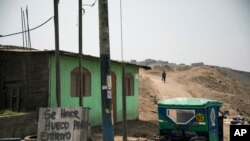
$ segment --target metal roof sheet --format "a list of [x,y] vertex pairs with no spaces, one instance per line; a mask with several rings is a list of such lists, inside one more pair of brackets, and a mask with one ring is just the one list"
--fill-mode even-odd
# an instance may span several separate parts
[[161,100],[158,102],[158,106],[167,106],[173,108],[198,108],[210,106],[214,105],[217,106],[221,106],[222,104],[222,102],[216,100],[212,100],[203,98],[172,98],[174,99],[169,99]]
[[[9,52],[24,53],[46,53],[55,54],[55,50],[44,50],[44,51],[31,48],[26,48],[18,46],[6,45],[1,45],[0,43],[0,53],[1,51],[4,52],[4,51]],[[77,53],[65,51],[60,50],[60,54],[63,55],[75,57],[79,57],[79,54]],[[125,62],[124,61],[125,65],[134,66],[141,68],[147,69],[151,69],[151,67],[143,65],[139,65],[130,63],[129,62]],[[83,59],[87,59],[98,60],[101,58],[93,56],[89,55],[84,55],[83,53]],[[123,63],[121,61],[111,60],[111,62],[121,64]]]

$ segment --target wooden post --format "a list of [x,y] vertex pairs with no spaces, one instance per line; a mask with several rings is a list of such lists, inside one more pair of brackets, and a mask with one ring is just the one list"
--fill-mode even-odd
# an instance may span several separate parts
[[113,141],[114,139],[114,132],[112,122],[112,100],[111,83],[110,62],[110,53],[109,34],[108,13],[108,4],[107,0],[99,0],[98,4],[99,6],[99,32],[100,50],[101,70],[101,91],[102,111],[102,121],[103,137],[103,141]]
[[59,32],[58,15],[58,0],[54,0],[54,18],[55,34],[55,52],[56,68],[56,98],[57,106],[60,107],[61,107],[60,85],[60,60],[59,56],[60,58],[59,49]]
[[80,79],[80,86],[79,84],[80,88],[79,102],[79,106],[83,106],[82,98],[83,96],[83,88],[82,84],[83,85],[82,66],[82,0],[79,0],[79,14],[78,12],[79,20],[79,26],[78,24],[79,28],[79,72],[80,76],[78,76],[78,79]]

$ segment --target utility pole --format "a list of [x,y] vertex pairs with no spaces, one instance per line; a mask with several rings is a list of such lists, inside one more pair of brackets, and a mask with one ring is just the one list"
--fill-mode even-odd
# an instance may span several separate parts
[[54,18],[55,34],[55,52],[56,68],[56,98],[57,106],[60,107],[61,107],[60,85],[60,60],[59,56],[60,58],[59,49],[59,32],[58,15],[58,1],[60,0],[54,0]]
[[122,125],[123,129],[123,141],[127,141],[127,114],[126,101],[126,97],[125,86],[126,88],[125,82],[126,84],[125,77],[125,64],[123,58],[123,32],[122,11],[122,0],[120,0],[120,16],[121,32],[121,49],[122,55],[121,53],[122,59],[122,103],[123,119],[123,127]]
[[126,81],[125,80],[125,65],[123,61],[122,64],[123,62],[122,67],[122,103],[123,119],[123,125],[122,123],[123,131],[123,141],[127,141],[127,113],[126,102],[126,98],[125,85]]
[[99,15],[99,37],[100,45],[101,75],[101,91],[102,111],[102,123],[103,137],[103,141],[114,141],[114,131],[112,123],[112,114],[111,116],[112,108],[112,100],[111,83],[110,62],[110,54],[109,33],[108,12],[108,4],[107,0],[100,0],[98,1]]
[[79,79],[81,80],[77,82],[81,83],[79,84],[80,88],[79,102],[79,106],[83,106],[82,98],[83,96],[83,84],[82,80],[83,82],[82,65],[82,0],[79,0],[79,11],[78,15],[79,19],[79,26],[78,24],[79,28],[79,75],[77,79]]

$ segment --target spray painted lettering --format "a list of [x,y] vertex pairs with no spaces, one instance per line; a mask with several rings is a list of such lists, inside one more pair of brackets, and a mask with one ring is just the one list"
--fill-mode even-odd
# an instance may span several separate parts
[[83,108],[81,107],[77,107],[79,108],[40,108],[39,113],[38,137],[38,141],[47,141],[58,140],[58,141],[62,140],[67,141],[80,140],[80,139],[83,129],[87,129],[88,122],[84,120],[83,112]]

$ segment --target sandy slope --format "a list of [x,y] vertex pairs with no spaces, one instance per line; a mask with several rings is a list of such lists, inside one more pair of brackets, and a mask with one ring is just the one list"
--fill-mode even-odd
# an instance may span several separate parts
[[[250,73],[242,72],[223,68],[205,66],[203,67],[195,67],[180,71],[169,71],[167,74],[167,80],[165,84],[161,80],[161,70],[140,71],[140,75],[143,77],[147,77],[153,82],[152,87],[157,88],[155,89],[159,91],[156,95],[157,100],[161,99],[181,97],[199,97],[212,99],[219,100],[223,102],[223,109],[228,110],[232,116],[239,113],[243,113],[246,117],[250,115],[250,109],[244,107],[250,107]],[[148,83],[143,81],[142,83]]]
[[[229,117],[237,114],[240,112],[244,114],[245,116],[249,116],[250,110],[245,107],[249,107],[250,91],[250,73],[235,71],[230,69],[214,67],[204,66],[205,67],[185,68],[180,71],[169,71],[167,74],[167,80],[165,84],[161,80],[161,74],[162,70],[160,68],[148,71],[140,70],[140,75],[142,80],[140,83],[141,87],[140,88],[140,101],[141,105],[140,110],[140,115],[144,115],[139,118],[146,121],[154,119],[157,124],[157,112],[152,112],[152,110],[147,110],[155,107],[151,107],[153,106],[144,107],[145,103],[149,103],[146,105],[150,105],[150,98],[155,98],[155,103],[159,100],[164,99],[180,97],[200,97],[223,101],[223,109],[228,110],[230,114]],[[224,123],[224,140],[227,141],[229,140],[229,125]],[[150,97],[149,98],[146,91],[150,91],[149,93]],[[148,90],[145,90],[145,86]]]
[[[204,94],[202,88],[196,87],[189,82],[187,84],[187,78],[199,73],[204,70],[198,70],[199,72],[196,71],[191,74],[188,72],[185,73],[185,76],[183,76],[182,72],[169,72],[168,75],[166,83],[162,82],[161,77],[161,72],[159,71],[147,71],[141,70],[140,73],[141,77],[140,90],[141,90],[140,94],[140,120],[147,121],[153,120],[154,123],[157,124],[158,119],[157,115],[157,111],[154,112],[152,109],[157,107],[151,105],[156,104],[156,101],[164,99],[182,97],[208,97],[203,95]],[[229,125],[225,123],[224,128],[224,139],[225,141],[229,141]],[[156,126],[156,130],[152,130],[152,128],[147,128],[152,132],[157,132],[157,126]],[[200,94],[193,95],[189,92],[192,92],[195,91],[199,93]],[[152,97],[156,99],[153,104],[153,102],[148,99],[152,98]],[[146,102],[147,103],[147,107],[143,106]],[[153,137],[149,135],[149,139]],[[147,94],[151,95],[152,96],[148,96]],[[147,89],[144,88],[146,87]]]
[[[158,126],[157,101],[163,99],[181,97],[200,97],[218,100],[222,101],[224,103],[223,109],[229,110],[230,116],[237,114],[240,112],[245,113],[243,114],[249,117],[250,109],[245,107],[250,107],[250,73],[244,73],[223,68],[209,67],[206,66],[202,67],[197,67],[193,68],[187,67],[181,68],[180,70],[167,72],[167,80],[165,84],[161,80],[161,75],[162,69],[145,71],[146,70],[140,70],[139,84],[140,88],[139,101],[139,119],[135,121],[128,121],[128,134],[129,140],[143,141],[148,140],[153,140],[154,133],[158,132]],[[115,141],[122,141],[122,123],[115,123]],[[92,131],[94,140],[102,140],[100,127]],[[224,123],[224,140],[229,141],[229,125]]]
[[141,71],[141,75],[144,76],[149,77],[153,82],[155,86],[159,91],[158,96],[157,94],[157,99],[165,99],[181,97],[192,97],[192,95],[183,88],[183,86],[174,79],[172,74],[170,72],[167,76],[166,83],[164,83],[161,79],[161,74],[159,73]]

